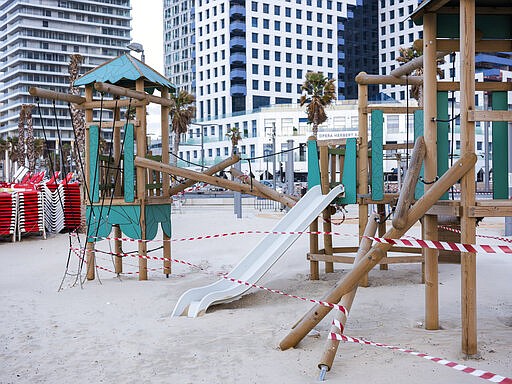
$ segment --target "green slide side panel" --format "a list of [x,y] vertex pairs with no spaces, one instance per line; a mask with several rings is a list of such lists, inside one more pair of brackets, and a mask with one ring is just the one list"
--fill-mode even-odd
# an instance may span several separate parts
[[89,127],[89,175],[90,197],[93,202],[99,202],[99,180],[100,176],[98,160],[99,140],[99,128],[96,124]]
[[[437,176],[440,177],[446,173],[449,167],[449,156],[450,152],[449,143],[449,135],[450,129],[448,121],[449,117],[448,112],[448,92],[437,92],[437,118],[444,121],[437,123]],[[448,191],[441,196],[440,200],[448,200],[449,196]]]
[[345,192],[345,196],[339,199],[340,204],[356,204],[357,194],[357,138],[347,138],[343,171],[342,178],[342,183],[344,186]]
[[[477,14],[475,18],[475,27],[483,33],[483,39],[512,39],[512,30],[510,27],[512,24],[512,15],[506,14]],[[452,14],[437,14],[437,38],[459,38],[460,32],[460,16],[457,12]]]
[[145,208],[146,232],[146,239],[150,240],[154,239],[157,233],[158,227],[158,223],[161,223],[162,231],[169,237],[171,237],[171,204],[160,204],[158,205],[147,205]]
[[[416,142],[417,138],[424,135],[424,126],[423,122],[424,116],[423,110],[418,110],[414,112],[414,120],[413,118],[414,126],[414,141]],[[414,196],[416,200],[422,197],[424,193],[424,184],[418,179],[415,190],[415,194]],[[423,163],[420,172],[420,176],[423,177],[424,175],[424,167]]]
[[126,202],[133,202],[135,197],[134,194],[134,128],[133,124],[125,124],[124,153],[123,169],[124,177],[124,198]]
[[320,185],[320,172],[319,165],[318,152],[316,140],[308,140],[307,144],[308,156],[308,190],[317,185]]
[[371,151],[372,155],[371,160],[372,167],[371,174],[371,191],[372,199],[376,201],[384,200],[384,187],[383,164],[383,121],[384,123],[383,112],[380,110],[374,110],[371,114]]
[[142,235],[140,227],[140,206],[116,206],[114,205],[109,208],[108,206],[96,206],[92,207],[93,214],[91,215],[91,206],[87,206],[86,210],[87,228],[87,241],[92,242],[96,241],[98,236],[99,238],[108,236],[111,232],[112,226],[114,224],[118,224],[125,235],[133,239],[140,239]]
[[[493,199],[508,199],[508,122],[492,122],[492,160],[493,182]],[[492,110],[508,110],[507,92],[492,92]]]

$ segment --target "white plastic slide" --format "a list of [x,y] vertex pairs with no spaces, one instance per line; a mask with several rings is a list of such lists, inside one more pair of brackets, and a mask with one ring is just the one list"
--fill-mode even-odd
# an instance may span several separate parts
[[[272,266],[291,245],[299,238],[300,234],[284,235],[269,233],[257,244],[255,248],[242,259],[227,276],[231,278],[255,284]],[[221,280],[206,286],[191,289],[182,294],[173,311],[172,316],[186,315],[190,317],[196,317],[205,313],[210,305],[230,302],[239,298],[252,287],[239,284],[223,278]],[[272,232],[297,232],[304,231],[323,210],[331,203],[334,198],[343,192],[343,185],[338,185],[326,195],[322,195],[320,186],[316,186],[310,189],[273,229]]]

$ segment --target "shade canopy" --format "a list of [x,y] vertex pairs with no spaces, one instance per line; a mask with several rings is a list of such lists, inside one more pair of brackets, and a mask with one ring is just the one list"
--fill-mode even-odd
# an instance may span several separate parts
[[102,82],[114,84],[127,88],[134,88],[136,79],[144,78],[146,91],[153,93],[154,88],[159,88],[164,87],[173,92],[177,89],[169,80],[143,62],[125,53],[89,71],[74,82],[74,86],[88,85],[97,82]]

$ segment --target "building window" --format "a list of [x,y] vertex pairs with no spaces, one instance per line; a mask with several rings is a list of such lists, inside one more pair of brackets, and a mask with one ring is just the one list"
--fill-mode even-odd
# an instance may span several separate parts
[[275,67],[275,75],[276,77],[280,77],[281,75],[281,67]]
[[311,36],[312,34],[312,28],[313,30],[312,26],[307,26],[307,35]]
[[291,32],[292,26],[291,28],[291,23],[287,23],[289,22],[285,23],[285,31],[287,32]]
[[256,33],[252,33],[252,42],[254,43],[258,43],[258,34]]
[[270,66],[266,65],[264,67],[264,75],[269,75],[270,73]]
[[263,28],[265,29],[269,29],[269,19],[263,19]]
[[265,4],[264,2],[263,7],[263,13],[264,13],[268,14],[269,12],[269,4]]
[[313,57],[308,55],[307,58],[307,65],[312,65],[313,63]]
[[284,55],[286,55],[286,61],[287,63],[291,63],[292,59],[292,54],[288,52]]
[[258,74],[258,66],[257,64],[253,64],[252,67],[252,73],[254,74]]
[[285,38],[285,46],[291,48],[291,38]]
[[252,58],[257,59],[258,57],[258,49],[256,48],[252,48]]
[[280,27],[281,23],[280,21],[274,21],[274,29],[278,31],[280,31]]
[[264,60],[269,60],[269,55],[270,51],[269,50],[265,50],[263,51],[264,55]]
[[275,61],[281,61],[281,52],[276,51],[275,54]]
[[291,78],[292,76],[292,69],[290,68],[286,68],[286,76],[287,78]]
[[252,86],[253,90],[258,90],[258,80],[252,80]]
[[311,21],[312,19],[312,13],[311,11],[307,11],[306,13],[307,17],[306,17],[308,21]]
[[276,82],[275,85],[275,91],[277,92],[281,92],[281,84],[280,82]]
[[298,34],[302,34],[302,25],[298,24],[296,26],[296,33]]
[[274,14],[276,15],[280,15],[280,6],[276,5],[274,7]]
[[258,27],[258,19],[256,17],[252,17],[252,27]]
[[302,49],[302,40],[300,39],[299,38],[296,42],[296,48],[298,49]]
[[296,11],[296,17],[297,19],[301,19],[302,15],[302,10],[298,9]]
[[269,37],[271,37],[267,34],[264,34],[263,37],[263,43],[267,45],[269,44]]
[[270,82],[268,81],[264,81],[264,91],[270,91]]
[[302,56],[301,54],[297,54],[297,64],[302,64]]
[[275,36],[275,43],[274,41],[275,46],[280,46],[281,44],[281,38],[279,36]]

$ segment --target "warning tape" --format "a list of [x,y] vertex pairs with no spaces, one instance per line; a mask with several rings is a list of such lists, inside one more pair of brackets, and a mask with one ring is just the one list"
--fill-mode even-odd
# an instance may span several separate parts
[[436,249],[440,250],[457,251],[474,253],[499,254],[512,254],[512,247],[504,245],[485,245],[465,244],[441,241],[414,239],[393,239],[364,236],[369,239],[381,243],[385,243],[393,245],[400,245],[408,247]]
[[[400,239],[394,239],[374,237],[366,237],[377,242],[417,248],[427,248],[443,250],[469,252],[473,253],[512,254],[512,247],[504,245],[470,244],[465,244],[450,242],[416,239],[409,240],[404,238]],[[108,237],[98,239],[123,241],[128,242],[166,242],[164,241],[177,242],[194,241],[243,235],[260,234],[291,235],[301,235],[305,234],[314,235],[326,235],[352,237],[360,237],[356,234],[335,232],[315,231],[270,231],[250,230],[248,231],[236,231],[217,234],[166,240],[146,240],[126,238]],[[482,235],[476,235],[482,237],[500,240],[507,242],[512,243],[512,239]]]
[[[225,274],[219,273],[218,275],[225,279],[241,285],[244,285],[264,290],[273,293],[288,297],[305,301],[340,310],[348,316],[348,310],[344,307],[338,304],[329,303],[329,302],[312,299],[307,298],[291,294],[289,294],[279,290],[269,288],[231,277]],[[145,255],[122,253],[107,252],[102,250],[94,249],[95,252],[116,256],[127,257],[125,256],[136,257],[151,260],[157,260],[172,261],[194,267],[206,272],[202,267],[182,260],[170,258],[149,256]],[[69,247],[80,259],[85,261],[78,251],[84,251],[86,248],[81,248]],[[107,272],[116,273],[115,271],[96,265],[96,268],[107,271]],[[160,269],[152,269],[156,271]],[[132,272],[133,274],[137,272]]]
[[279,290],[272,289],[254,284],[249,282],[233,278],[224,274],[222,277],[227,280],[234,282],[241,285],[244,285],[264,290],[270,292],[282,295],[288,297],[298,299],[300,300],[317,304],[327,307],[337,309],[341,311],[348,316],[348,310],[344,307],[340,305],[318,300],[306,298],[286,293]]
[[[375,346],[410,354],[454,369],[458,371],[466,373],[476,377],[490,381],[494,383],[512,384],[512,378],[505,377],[494,373],[473,368],[455,362],[440,358],[431,356],[427,354],[414,351],[414,350],[402,348],[395,346],[370,341],[360,338],[356,338],[344,335],[340,333],[331,332],[328,336],[328,340],[336,340],[346,342],[359,343],[359,344]],[[332,323],[334,326],[341,330],[342,329],[341,324],[338,320],[334,319]]]
[[[498,236],[482,235],[476,234],[476,237],[486,238],[498,240],[505,242],[512,243],[512,239]],[[440,228],[456,233],[461,233],[461,229],[460,231],[459,229],[447,226],[437,226]]]

